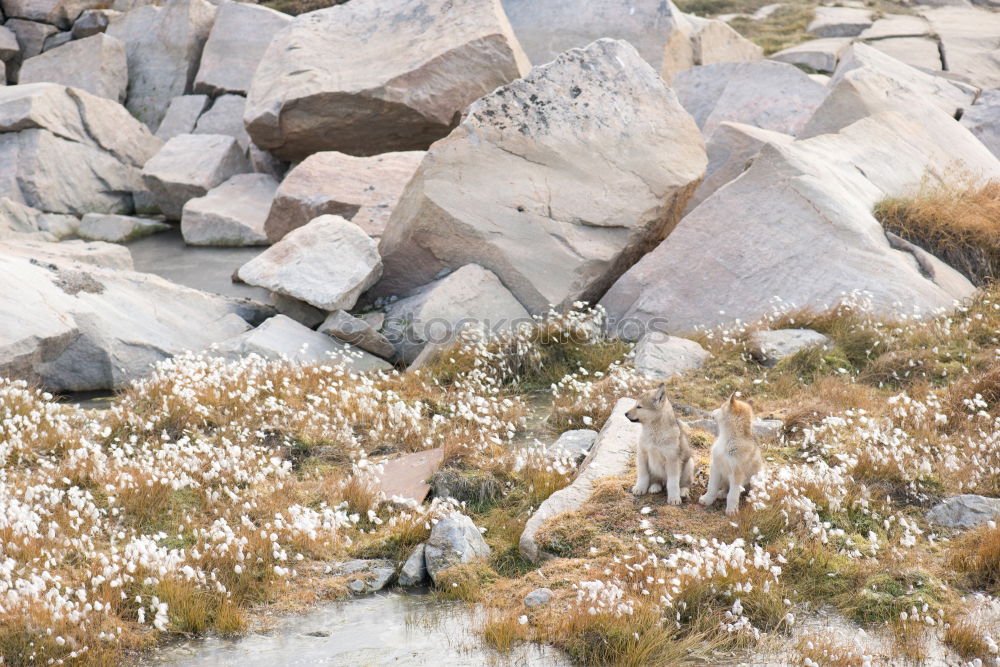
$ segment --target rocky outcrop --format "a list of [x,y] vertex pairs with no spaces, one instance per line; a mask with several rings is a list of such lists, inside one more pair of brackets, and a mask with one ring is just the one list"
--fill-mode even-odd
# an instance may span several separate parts
[[536,543],[536,535],[545,522],[561,514],[578,509],[590,496],[594,489],[594,482],[602,477],[624,475],[634,457],[641,429],[641,424],[629,422],[624,413],[635,405],[635,399],[621,398],[617,402],[572,483],[549,496],[529,518],[519,540],[519,552],[532,563],[549,557]]
[[219,7],[210,33],[201,56],[200,65],[194,84],[194,92],[215,95],[230,93],[246,95],[250,88],[254,73],[270,42],[277,33],[291,22],[292,17],[269,8],[241,2],[224,2]]
[[77,18],[84,10],[95,8],[103,4],[105,0],[5,0],[2,4],[3,11],[8,18],[24,19],[52,25],[56,28],[63,30],[69,30]]
[[356,225],[338,216],[323,215],[287,235],[280,241],[240,268],[237,274],[242,281],[303,301],[321,310],[332,311],[352,308],[361,294],[377,281],[383,270],[375,242]]
[[398,582],[400,586],[409,587],[420,585],[428,578],[425,559],[425,553],[426,545],[422,543],[417,546],[404,563],[401,568],[398,575]]
[[168,219],[181,220],[184,206],[189,200],[204,196],[212,189],[226,181],[234,175],[251,171],[250,165],[243,151],[235,139],[229,136],[204,134],[181,134],[170,139],[154,157],[148,161],[142,171],[142,178],[159,208]]
[[527,72],[530,66],[512,32],[498,0],[470,0],[457,4],[449,0],[354,0],[348,3],[300,15],[275,35],[256,70],[248,96],[245,124],[255,144],[284,160],[300,160],[317,151],[332,150],[358,155],[372,155],[389,151],[423,149],[449,132],[458,116],[471,102]]
[[966,109],[961,119],[961,124],[970,130],[995,156],[1000,157],[1000,88],[982,92],[974,104]]
[[927,513],[928,522],[949,528],[972,528],[983,525],[990,521],[1000,520],[1000,499],[968,494],[948,498],[936,505]]
[[85,240],[115,243],[127,243],[152,234],[171,229],[171,226],[161,221],[120,215],[88,213],[84,215],[79,226],[78,235]]
[[[154,363],[186,350],[197,350],[246,330],[249,326],[239,315],[240,305],[225,298],[176,285],[155,276],[85,264],[34,249],[20,250],[0,241],[0,281],[5,287],[0,293],[0,376],[25,378],[56,392],[115,389],[149,372]],[[68,244],[51,244],[56,251]]]
[[438,520],[431,530],[430,536],[425,545],[425,559],[427,571],[432,580],[437,583],[439,574],[444,570],[454,565],[470,563],[487,558],[492,550],[486,543],[472,519],[461,513],[455,512]]
[[90,212],[129,213],[133,208],[132,191],[141,189],[140,168],[159,149],[160,143],[118,103],[51,82],[0,88],[0,195],[43,211],[79,215]]
[[695,341],[687,339],[655,332],[646,333],[637,343],[634,352],[633,365],[640,375],[651,380],[665,380],[691,370],[701,367],[711,354]]
[[380,241],[386,274],[374,292],[380,295],[404,293],[431,280],[443,270],[476,263],[493,272],[529,311],[540,312],[552,305],[563,309],[578,300],[595,301],[619,274],[672,230],[703,174],[706,161],[700,131],[656,72],[627,43],[602,39],[581,50],[569,50],[550,63],[535,68],[527,77],[497,90],[473,104],[464,123],[430,149],[401,198]]
[[722,122],[738,122],[794,136],[800,132],[826,96],[826,88],[795,67],[787,64],[769,61],[707,65],[682,72],[673,79],[672,86],[684,108],[690,113],[706,136],[710,136]]
[[[874,204],[888,194],[907,194],[922,184],[947,181],[958,165],[987,177],[1000,175],[1000,163],[958,123],[941,113],[932,127],[889,111],[857,122],[838,133],[780,145],[766,144],[746,172],[698,205],[660,246],[644,257],[614,285],[601,302],[612,321],[659,319],[670,332],[759,317],[775,297],[788,306],[820,307],[841,301],[845,292],[866,291],[879,311],[895,310],[895,303],[905,303],[909,312],[926,312],[971,295],[974,287],[954,270],[926,254],[918,258],[910,251],[895,249],[872,214]],[[782,239],[782,253],[774,253],[774,238]],[[699,257],[697,274],[691,272],[692,257]]]
[[961,79],[983,88],[1000,88],[1000,50],[997,38],[1000,33],[1000,13],[965,7],[939,7],[921,10],[921,15],[927,19],[933,32],[940,42],[943,62],[950,75]]
[[493,273],[474,264],[462,267],[448,276],[418,289],[415,293],[392,303],[388,308],[383,329],[384,335],[394,344],[398,357],[407,364],[414,361],[427,344],[443,345],[454,341],[459,334],[469,328],[487,337],[511,330],[515,325],[531,320],[528,313]]
[[829,93],[801,133],[805,137],[836,132],[860,119],[884,111],[895,111],[914,117],[930,116],[923,125],[932,126],[939,111],[952,118],[957,117],[962,109],[972,104],[978,91],[973,87],[954,80],[919,71],[865,44],[855,43],[844,53],[833,77],[828,85]]
[[126,12],[112,21],[105,33],[125,43],[128,63],[129,81],[127,108],[155,132],[173,98],[191,92],[203,48],[213,24],[216,7],[207,0],[170,0],[162,6],[146,5]]
[[318,333],[283,315],[275,315],[254,329],[213,345],[212,353],[230,359],[238,359],[249,354],[255,354],[266,359],[285,359],[298,364],[342,363],[353,371],[389,370],[392,366],[383,360]]
[[370,157],[357,157],[334,151],[326,151],[311,155],[293,168],[282,181],[268,215],[265,230],[270,241],[275,242],[292,230],[302,226],[314,218],[326,214],[338,215],[355,223],[372,237],[380,237],[406,185],[412,177],[424,155],[423,151],[392,152]]
[[238,174],[210,190],[205,196],[189,200],[183,206],[181,220],[181,229],[185,242],[190,245],[211,246],[242,246],[265,245],[269,242],[264,234],[264,222],[278,185],[274,178],[265,174]]
[[25,205],[7,197],[0,197],[0,237],[16,234],[23,234],[36,235],[40,233],[51,234],[54,239],[62,238],[75,234],[80,222],[75,216],[56,214],[49,214]]
[[22,64],[19,76],[19,83],[53,82],[81,89],[97,96],[106,98],[120,103],[125,101],[128,78],[127,63],[124,45],[118,40],[103,34],[98,34],[91,37],[71,42],[60,48],[49,51],[28,59]]
[[357,559],[334,565],[331,569],[331,574],[346,578],[348,589],[355,594],[369,594],[377,592],[389,585],[396,575],[396,562],[384,559]]
[[837,7],[819,6],[814,11],[814,17],[807,27],[807,32],[820,37],[853,37],[859,35],[873,25],[873,14],[870,10],[851,7]]

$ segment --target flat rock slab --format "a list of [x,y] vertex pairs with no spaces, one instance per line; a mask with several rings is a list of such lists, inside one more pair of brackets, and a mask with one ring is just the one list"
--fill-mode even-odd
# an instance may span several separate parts
[[172,99],[156,132],[156,136],[165,142],[180,134],[190,134],[194,132],[198,120],[211,101],[207,95],[181,95]]
[[852,38],[823,38],[809,41],[784,49],[770,56],[771,60],[807,67],[815,72],[828,73],[834,72],[838,63],[840,55],[852,42]]
[[1000,520],[1000,499],[968,494],[948,498],[934,507],[927,513],[927,519],[932,523],[950,528],[970,528],[982,525],[990,521]]
[[387,498],[400,497],[413,500],[418,503],[422,503],[430,491],[431,486],[425,482],[438,470],[443,460],[443,448],[439,447],[434,449],[404,455],[386,462],[382,464],[382,471],[379,477],[379,488]]
[[191,245],[212,246],[242,246],[265,245],[269,242],[264,234],[264,222],[278,184],[274,178],[266,174],[237,174],[208,192],[205,196],[189,200],[182,209],[181,227],[185,242]]
[[935,40],[927,37],[901,37],[876,40],[868,42],[870,46],[913,67],[933,71],[942,71],[942,65],[939,46]]
[[339,361],[352,370],[360,372],[372,370],[387,370],[392,367],[385,361],[344,344],[339,344],[331,338],[312,330],[284,315],[277,315],[268,319],[257,328],[214,345],[212,349],[216,354],[231,359],[238,359],[249,354],[256,354],[266,359],[276,360],[283,358],[297,364],[311,364],[328,363]]
[[1000,157],[1000,89],[984,90],[974,104],[966,109],[961,119],[961,124],[970,130],[995,156]]
[[576,510],[588,500],[594,488],[594,482],[601,477],[624,475],[634,458],[642,426],[627,420],[624,413],[635,405],[635,399],[621,398],[617,402],[572,483],[568,486],[555,492],[541,504],[527,522],[519,541],[519,551],[524,557],[533,562],[548,557],[535,542],[536,533],[548,519],[563,513]]
[[81,89],[95,95],[119,102],[125,101],[128,79],[125,44],[114,38],[101,33],[83,39],[72,41],[57,49],[53,49],[28,59],[22,64],[18,77],[19,84],[39,82],[52,82]]
[[873,25],[873,14],[871,10],[849,7],[831,7],[819,6],[814,11],[814,18],[807,28],[808,32],[820,37],[855,37]]
[[172,226],[159,220],[119,215],[89,213],[83,216],[78,231],[78,235],[85,240],[96,241],[103,241],[111,243],[126,243],[156,233],[170,230]]

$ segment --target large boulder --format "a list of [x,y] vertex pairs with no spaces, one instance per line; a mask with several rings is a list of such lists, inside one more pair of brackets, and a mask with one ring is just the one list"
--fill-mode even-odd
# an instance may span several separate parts
[[20,59],[21,49],[16,34],[7,27],[0,25],[0,61],[7,62]]
[[105,4],[105,0],[4,0],[2,4],[3,12],[10,18],[26,19],[42,23],[50,24],[61,30],[67,30],[71,28],[73,23],[84,10],[98,7]]
[[238,174],[208,192],[205,196],[189,200],[182,209],[181,229],[185,242],[190,245],[209,246],[242,246],[265,245],[269,242],[264,234],[264,222],[278,185],[274,178],[265,174]]
[[877,40],[865,42],[874,48],[906,64],[916,68],[932,72],[943,70],[940,46],[936,40],[928,37],[903,37]]
[[657,73],[626,42],[601,39],[584,49],[574,49],[471,105],[466,120],[447,137],[435,143],[406,188],[380,241],[386,270],[376,294],[400,294],[432,280],[443,270],[476,263],[493,272],[527,309],[537,314],[553,305],[562,309],[579,300],[595,301],[624,270],[671,231],[703,174],[707,162],[699,129]]
[[672,86],[684,108],[690,113],[706,136],[710,135],[720,123],[728,121],[749,124],[763,129],[794,135],[801,131],[826,96],[826,88],[792,65],[770,61],[716,64],[698,67],[679,73],[673,80]]
[[973,106],[967,107],[961,119],[961,124],[966,127],[996,156],[1000,157],[1000,89],[984,90]]
[[491,553],[491,549],[470,517],[457,512],[437,520],[426,543],[424,555],[427,571],[432,580],[436,583],[441,572],[451,566],[470,563],[488,558]]
[[0,237],[12,234],[30,234],[47,233],[56,238],[61,238],[75,234],[80,222],[76,217],[68,215],[46,213],[25,205],[8,197],[0,197]]
[[753,357],[764,366],[771,367],[776,365],[782,360],[790,357],[805,349],[819,346],[825,348],[833,347],[831,339],[825,335],[811,329],[780,329],[776,330],[759,330],[752,333],[748,340],[748,346]]
[[[876,310],[896,313],[901,303],[910,313],[925,313],[969,296],[975,289],[959,273],[916,248],[895,249],[871,211],[883,196],[909,194],[925,183],[947,183],[958,169],[967,169],[986,178],[1000,176],[1000,162],[955,121],[940,112],[932,127],[891,111],[861,120],[838,133],[783,144],[766,144],[745,173],[713,194],[687,216],[667,240],[641,260],[612,287],[601,302],[612,321],[644,322],[656,317],[671,332],[761,317],[776,298],[788,307],[834,305],[848,292],[867,291]],[[698,271],[692,272],[693,258],[697,258]]]
[[334,151],[326,151],[311,155],[293,168],[282,181],[268,215],[265,230],[270,241],[275,242],[292,230],[302,226],[314,218],[326,214],[339,215],[357,224],[372,237],[380,237],[404,189],[418,167],[424,155],[424,151],[409,151],[395,152],[369,157],[357,157]]
[[284,160],[300,160],[316,151],[335,150],[357,155],[370,155],[396,150],[423,149],[450,131],[459,115],[471,102],[527,72],[530,67],[497,0],[353,0],[347,3],[301,15],[274,36],[254,75],[249,93],[245,122],[255,144]]
[[354,316],[342,310],[338,310],[329,314],[319,326],[318,331],[333,337],[383,358],[390,359],[395,358],[395,346],[369,322]]
[[277,315],[266,320],[258,327],[212,346],[213,354],[230,359],[238,359],[251,353],[270,360],[285,359],[298,364],[324,364],[333,361],[341,363],[354,371],[389,370],[392,366],[383,360],[314,331],[283,315]]
[[392,303],[387,310],[383,333],[395,345],[398,356],[406,363],[412,363],[427,344],[443,345],[452,341],[469,325],[486,337],[508,331],[519,323],[530,321],[529,314],[492,272],[473,263],[460,268],[448,276],[423,287],[406,297]]
[[221,135],[201,134],[181,134],[170,139],[154,157],[149,160],[142,171],[142,179],[160,209],[168,219],[181,220],[184,206],[189,200],[206,195],[208,191],[224,182],[234,175],[251,171],[251,167],[244,152],[233,137]]
[[105,32],[112,18],[120,15],[120,12],[110,9],[87,9],[82,12],[74,22],[71,32],[72,38],[77,40]]
[[720,122],[706,141],[706,149],[709,160],[705,178],[700,185],[688,205],[689,212],[717,190],[737,177],[745,171],[764,145],[769,143],[786,144],[795,139],[790,135],[740,123]]
[[28,59],[22,64],[18,80],[20,84],[43,82],[53,82],[81,89],[94,95],[124,103],[128,82],[127,62],[124,44],[118,40],[102,33],[76,41],[72,41],[60,48],[49,51]]
[[200,66],[194,84],[194,92],[215,95],[227,93],[238,93],[244,95],[249,91],[254,73],[269,44],[277,32],[291,22],[292,17],[277,11],[257,5],[239,2],[225,2],[219,7],[215,20],[201,56]]
[[92,95],[84,91],[50,83],[37,83],[0,88],[0,195],[43,211],[79,215],[89,212],[129,213],[133,209],[132,191],[141,189],[140,168],[160,148],[160,141],[116,102]]
[[976,98],[978,89],[960,82],[917,70],[863,43],[856,43],[844,52],[834,75],[828,85],[829,92],[800,135],[806,137],[836,132],[862,118],[884,111],[895,111],[912,116],[930,115],[929,123],[934,123],[935,111],[939,110],[954,118]]
[[213,24],[216,6],[206,0],[169,0],[163,7],[147,5],[126,12],[112,21],[105,33],[122,41],[126,47],[129,76],[129,89],[126,107],[155,132],[174,97],[191,92],[203,48]]
[[237,276],[243,281],[305,302],[322,310],[330,311],[353,308],[359,296],[381,276],[382,265],[375,242],[356,225],[339,216],[323,215],[289,234],[239,269]]
[[1000,33],[1000,13],[965,7],[941,7],[920,11],[941,43],[942,58],[950,75],[959,77],[983,88],[1000,88],[1000,45],[997,40]]
[[198,350],[248,329],[248,324],[238,315],[241,306],[227,299],[174,284],[155,276],[59,259],[54,253],[38,254],[36,250],[20,251],[6,243],[0,243],[0,281],[5,287],[0,293],[0,376],[28,379],[56,392],[117,389],[150,371],[153,363],[186,350]]

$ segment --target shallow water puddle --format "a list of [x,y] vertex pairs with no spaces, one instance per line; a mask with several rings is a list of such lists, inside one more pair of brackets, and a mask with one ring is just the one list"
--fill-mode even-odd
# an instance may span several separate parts
[[348,665],[355,667],[370,665],[433,665],[450,667],[491,665],[570,665],[556,649],[534,645],[517,647],[508,655],[501,655],[485,646],[475,633],[478,623],[477,614],[464,604],[439,600],[429,595],[407,595],[391,592],[321,605],[307,613],[278,620],[273,630],[232,639],[210,638],[184,641],[164,648],[142,664],[183,666],[236,665],[243,667],[270,667],[280,665]]

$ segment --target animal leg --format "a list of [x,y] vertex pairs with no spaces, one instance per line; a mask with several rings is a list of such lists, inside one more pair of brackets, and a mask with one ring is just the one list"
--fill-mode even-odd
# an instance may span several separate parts
[[687,460],[682,471],[680,483],[680,494],[682,498],[688,498],[690,494],[690,488],[693,482],[694,466],[694,461],[693,457]]
[[666,475],[667,501],[669,505],[681,505],[681,500],[680,486],[681,470],[682,465],[679,460],[674,459],[667,462],[666,467]]
[[726,515],[733,516],[738,512],[741,494],[743,490],[742,479],[738,472],[734,471],[730,478],[730,484],[727,498]]
[[722,476],[719,463],[713,459],[710,466],[708,487],[705,494],[699,498],[699,503],[707,507],[713,504],[717,499],[721,491],[722,480]]
[[632,490],[633,495],[643,495],[647,493],[649,489],[649,472],[647,456],[645,452],[640,449],[637,454],[637,480],[635,485]]

